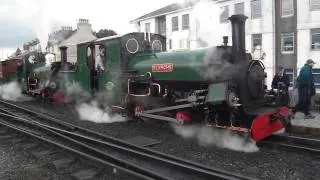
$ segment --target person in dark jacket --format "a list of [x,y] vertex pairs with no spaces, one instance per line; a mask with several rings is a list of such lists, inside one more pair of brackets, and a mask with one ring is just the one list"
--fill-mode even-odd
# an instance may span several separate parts
[[284,68],[282,67],[281,66],[278,70],[277,74],[274,76],[271,87],[273,88],[271,89],[277,89],[278,91],[279,103],[282,105],[287,106],[289,102],[289,96],[288,91],[290,84],[290,80],[288,75],[284,73]]
[[313,119],[316,117],[312,115],[311,115],[309,111],[309,108],[311,104],[311,97],[316,94],[315,93],[314,79],[313,78],[312,69],[315,63],[312,59],[308,59],[305,64],[300,71],[299,75],[297,79],[299,95],[299,101],[298,103],[292,111],[293,115],[298,111],[302,111],[305,115],[305,119]]

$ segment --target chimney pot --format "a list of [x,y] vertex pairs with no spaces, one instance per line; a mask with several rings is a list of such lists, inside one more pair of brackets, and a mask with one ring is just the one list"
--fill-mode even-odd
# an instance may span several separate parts
[[247,18],[247,16],[241,15],[232,15],[232,16],[228,18],[231,22],[232,24],[232,50],[235,58],[233,59],[239,59],[244,60],[245,58],[245,22]]

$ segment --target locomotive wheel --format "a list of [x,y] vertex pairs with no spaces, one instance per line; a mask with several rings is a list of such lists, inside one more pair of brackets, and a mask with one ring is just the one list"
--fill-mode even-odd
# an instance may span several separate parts
[[216,119],[217,125],[222,126],[231,126],[230,120],[231,114],[231,113],[227,111],[219,111],[218,113],[217,111],[217,115]]
[[143,118],[140,117],[135,115],[135,113],[139,112],[143,112],[144,110],[144,106],[142,105],[137,105],[135,106],[134,107],[134,115],[133,120],[137,122],[144,122]]
[[190,124],[191,118],[189,114],[185,112],[178,112],[176,115],[176,120],[179,125]]
[[135,115],[136,112],[142,112],[144,109],[144,107],[140,105],[141,106],[137,105],[136,105],[132,103],[128,103],[126,107],[126,112],[127,116],[129,119],[128,123],[129,122],[143,122],[143,119],[140,117]]

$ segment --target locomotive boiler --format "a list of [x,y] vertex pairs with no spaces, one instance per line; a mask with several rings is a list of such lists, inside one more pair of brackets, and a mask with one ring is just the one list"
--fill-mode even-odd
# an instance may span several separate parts
[[212,125],[221,128],[250,133],[253,140],[258,141],[269,136],[273,133],[283,128],[289,119],[289,111],[287,107],[273,106],[268,105],[265,98],[266,91],[264,66],[262,61],[252,60],[250,54],[246,54],[245,49],[245,22],[248,17],[241,15],[234,15],[229,18],[232,25],[232,46],[228,46],[228,38],[224,36],[224,45],[220,46],[194,50],[171,52],[152,53],[135,56],[130,63],[131,70],[135,73],[130,76],[127,81],[128,101],[128,109],[132,109],[131,114],[135,117],[142,117],[181,123],[199,122],[203,120]]

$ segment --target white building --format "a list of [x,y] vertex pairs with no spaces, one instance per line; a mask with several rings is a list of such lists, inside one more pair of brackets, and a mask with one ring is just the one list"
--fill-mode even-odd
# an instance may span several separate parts
[[195,3],[193,2],[186,2],[182,4],[175,3],[162,8],[147,14],[136,19],[130,22],[136,25],[138,32],[146,32],[157,33],[163,35],[167,37],[167,46],[169,50],[176,49],[183,49],[190,48],[192,36],[192,32],[196,30],[190,26],[190,16],[192,16],[192,10]]
[[275,65],[275,44],[274,19],[273,0],[259,0],[255,1],[241,0],[218,0],[209,2],[209,1],[204,2],[200,1],[186,2],[183,4],[172,4],[145,15],[132,21],[136,26],[140,32],[149,32],[162,34],[167,37],[167,46],[169,50],[174,50],[182,48],[188,48],[192,49],[209,45],[218,45],[222,44],[222,36],[229,36],[229,41],[232,45],[231,30],[231,25],[227,18],[234,14],[245,14],[248,18],[246,25],[246,48],[248,52],[252,52],[254,44],[261,45],[266,55],[263,61],[266,67],[266,71],[268,75],[267,84],[270,87],[274,73]]
[[93,35],[91,25],[87,19],[79,19],[77,23],[77,29],[73,31],[71,27],[64,27],[59,31],[51,35],[51,40],[49,34],[49,40],[47,48],[48,51],[56,55],[56,61],[60,61],[60,52],[59,47],[63,46],[67,46],[68,47],[67,52],[67,56],[68,62],[76,62],[77,60],[77,44],[81,42],[95,40],[93,39],[97,39],[97,37]]
[[221,10],[220,17],[220,26],[224,26],[221,28],[227,33],[230,38],[231,34],[231,29],[230,24],[227,18],[234,14],[245,14],[248,18],[246,22],[246,48],[248,52],[253,52],[254,45],[261,45],[262,49],[266,55],[264,59],[262,60],[264,63],[268,77],[267,78],[267,84],[270,88],[275,68],[275,33],[273,23],[274,25],[274,13],[273,9],[274,5],[272,0],[260,0],[256,1],[240,0],[217,0],[217,4]]
[[55,55],[55,62],[61,60],[56,57],[58,55],[60,59],[59,53],[60,53],[59,48],[59,44],[64,40],[68,38],[74,33],[75,33],[75,30],[71,29],[73,28],[71,27],[62,26],[61,29],[50,34],[49,33],[47,48],[46,46],[46,51],[51,53]]

